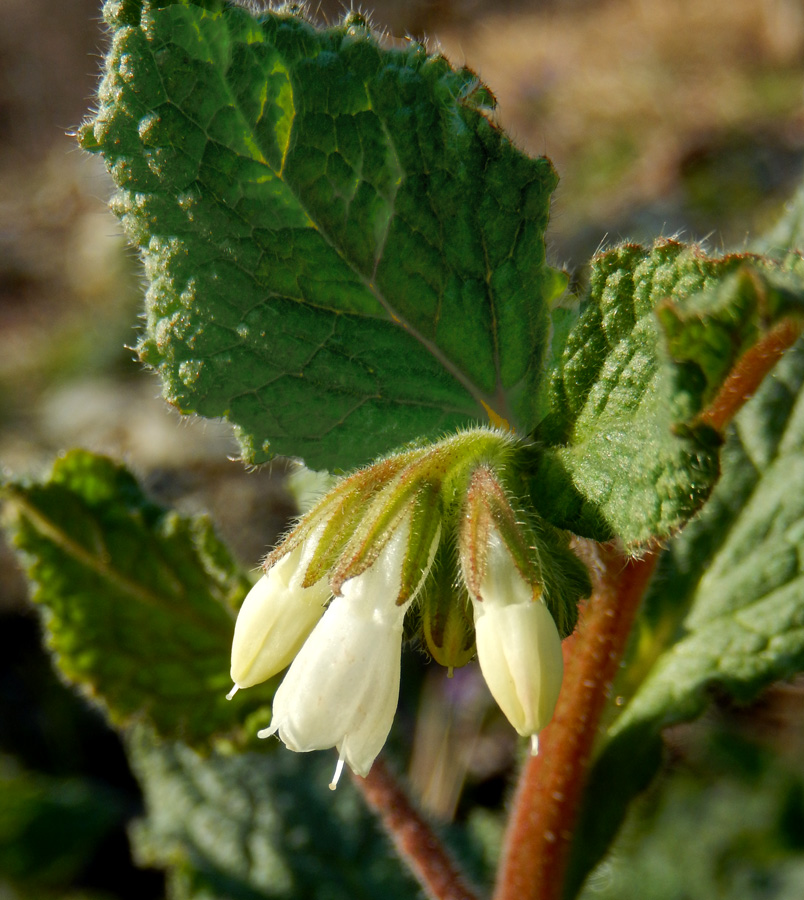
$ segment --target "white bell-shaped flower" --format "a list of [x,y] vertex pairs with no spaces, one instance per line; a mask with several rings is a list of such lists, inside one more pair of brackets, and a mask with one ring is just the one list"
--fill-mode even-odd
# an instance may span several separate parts
[[402,568],[408,544],[409,523],[404,523],[395,530],[371,567],[343,583],[341,596],[335,597],[299,652],[275,695],[271,727],[258,733],[261,738],[276,733],[290,750],[303,752],[337,746],[340,756],[332,786],[336,784],[345,761],[356,774],[365,776],[384,744],[390,730],[398,701],[403,621],[410,599],[402,607],[396,602],[401,590]]
[[331,592],[325,577],[306,589],[302,584],[309,560],[316,542],[312,537],[279,559],[255,585],[244,600],[236,621],[232,650],[231,677],[235,685],[230,697],[240,688],[246,688],[265,681],[286,667],[296,655],[323,614]]
[[485,573],[480,585],[479,597],[473,597],[477,653],[482,673],[495,700],[518,733],[531,737],[533,752],[537,750],[537,734],[551,719],[557,702],[563,675],[563,662],[560,637],[553,617],[542,599],[535,595],[534,587],[523,578],[499,533],[493,527],[489,533]]

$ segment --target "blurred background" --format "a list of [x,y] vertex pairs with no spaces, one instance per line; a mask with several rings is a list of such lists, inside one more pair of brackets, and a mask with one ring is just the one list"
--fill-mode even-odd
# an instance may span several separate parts
[[[371,21],[394,36],[426,37],[429,49],[476,70],[499,99],[499,120],[520,148],[552,158],[562,178],[554,202],[547,249],[552,262],[578,272],[594,250],[625,238],[648,241],[660,234],[702,240],[712,249],[739,248],[776,218],[804,168],[804,5],[798,0],[500,0],[376,0]],[[208,509],[243,565],[254,567],[294,511],[282,462],[252,473],[230,459],[238,453],[226,424],[180,419],[162,403],[157,379],[132,360],[143,289],[139,264],[106,206],[112,187],[100,161],[79,152],[71,135],[92,104],[106,39],[97,0],[0,0],[0,440],[0,465],[4,477],[40,476],[60,452],[78,444],[126,460],[156,498],[190,514]],[[158,898],[164,893],[161,874],[132,868],[124,825],[140,812],[140,796],[118,741],[99,716],[59,682],[40,646],[40,627],[26,600],[26,587],[9,550],[0,545],[0,898],[59,897]],[[690,798],[720,790],[707,808],[718,814],[708,833],[728,859],[742,859],[758,841],[729,832],[730,810],[761,794],[775,844],[759,843],[766,863],[783,843],[803,872],[804,824],[789,797],[801,788],[802,689],[796,684],[779,686],[750,711],[718,707],[705,723],[675,731],[668,742],[677,763],[675,789],[654,800],[653,818],[643,817],[642,834],[683,833],[694,811]],[[460,817],[469,802],[495,811],[503,800],[515,749],[508,729],[489,721],[488,700],[469,671],[453,682],[420,674],[402,703],[417,734],[409,773],[416,791],[436,818]],[[337,21],[344,5],[327,2],[311,9],[323,20]],[[709,861],[716,851],[697,843],[689,852]],[[755,896],[784,896],[762,881]],[[648,843],[641,857],[661,869]],[[675,893],[668,873],[665,897],[700,895]],[[714,771],[730,771],[729,780],[713,783]]]

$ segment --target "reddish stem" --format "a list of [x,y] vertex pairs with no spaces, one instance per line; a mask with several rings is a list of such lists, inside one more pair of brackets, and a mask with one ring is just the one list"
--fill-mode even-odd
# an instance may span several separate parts
[[504,853],[494,900],[554,900],[561,897],[570,843],[600,717],[626,645],[636,613],[659,553],[647,553],[638,559],[628,559],[622,550],[612,545],[602,545],[595,566],[595,590],[582,612],[579,630],[564,642],[565,677],[556,712],[550,725],[541,732],[539,755],[529,758],[519,782],[508,827]]
[[740,358],[726,379],[720,390],[710,405],[698,418],[698,422],[722,431],[744,404],[758,388],[762,381],[788,348],[796,341],[802,330],[801,322],[787,319],[782,321],[772,329]]
[[[564,877],[573,831],[602,712],[625,648],[638,607],[659,555],[651,552],[638,559],[628,559],[622,551],[609,544],[600,548],[593,596],[582,611],[580,629],[564,643],[565,671],[564,683],[554,719],[540,736],[540,754],[528,760],[520,779],[509,824],[494,900],[558,900],[563,894]],[[723,430],[782,356],[801,334],[802,323],[786,319],[777,325],[739,360],[709,407],[699,417],[698,422]]]
[[[514,799],[494,900],[560,900],[573,830],[603,709],[626,646],[636,613],[658,558],[658,552],[648,552],[639,558],[629,558],[615,545],[601,545],[591,563],[596,588],[582,612],[578,631],[564,642],[565,674],[561,695],[551,724],[540,734],[540,753],[526,763]],[[380,761],[375,761],[368,778],[353,778],[369,805],[378,813],[399,854],[432,900],[472,900],[476,898],[436,834],[413,806],[404,791]],[[722,431],[801,332],[801,324],[787,319],[775,327],[740,359],[710,406],[697,419]]]
[[375,760],[367,778],[354,777],[353,781],[362,793],[369,806],[378,814],[398,853],[432,900],[476,900],[476,896],[467,886],[461,873],[436,834],[413,806],[404,790],[380,760]]

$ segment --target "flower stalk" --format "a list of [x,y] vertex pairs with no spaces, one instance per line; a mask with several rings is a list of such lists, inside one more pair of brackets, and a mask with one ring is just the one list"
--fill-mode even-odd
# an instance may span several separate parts
[[594,592],[582,611],[578,631],[564,643],[565,679],[554,717],[542,733],[540,753],[527,761],[520,777],[509,822],[494,900],[561,900],[572,836],[602,712],[625,649],[639,605],[658,559],[658,552],[647,552],[638,558],[629,558],[617,545],[602,545],[594,556]]
[[366,778],[354,777],[353,781],[369,806],[377,814],[393,843],[400,857],[432,900],[477,900],[477,896],[469,887],[463,875],[432,828],[411,803],[407,795],[382,761],[378,759]]

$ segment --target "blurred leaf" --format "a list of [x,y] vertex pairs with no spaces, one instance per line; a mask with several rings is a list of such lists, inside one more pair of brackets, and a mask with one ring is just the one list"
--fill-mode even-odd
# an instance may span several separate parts
[[774,681],[804,670],[804,383],[804,347],[800,340],[762,385],[757,395],[742,409],[730,430],[723,456],[724,475],[701,515],[671,544],[650,587],[641,619],[637,624],[628,666],[614,693],[633,696],[613,724],[592,769],[574,844],[571,874],[565,896],[572,897],[619,827],[631,799],[650,782],[661,760],[661,730],[668,725],[694,718],[704,710],[713,690],[746,701]]
[[37,889],[69,885],[96,853],[99,845],[112,829],[120,826],[126,812],[123,799],[107,786],[79,778],[54,778],[19,771],[5,760],[0,761],[0,876],[18,885]]
[[776,224],[762,238],[755,242],[755,247],[759,252],[775,258],[783,258],[792,251],[804,251],[804,183],[802,183],[792,198],[787,204],[783,213]]
[[556,176],[547,158],[531,159],[516,149],[490,118],[495,101],[479,79],[411,41],[403,50],[382,48],[361,15],[352,11],[339,26],[319,30],[294,13],[265,12],[257,18],[234,4],[177,0],[155,4],[108,2],[105,17],[115,30],[96,116],[80,130],[82,147],[103,154],[119,189],[112,205],[144,257],[149,286],[147,328],[140,353],[163,377],[165,396],[183,411],[226,417],[237,426],[245,459],[258,463],[276,453],[301,456],[314,468],[352,468],[406,441],[486,420],[505,419],[526,433],[537,421],[536,393],[548,338],[550,301],[563,291],[566,278],[546,265],[543,237]]
[[702,740],[684,736],[694,757],[678,771],[674,771],[636,805],[612,853],[582,894],[586,898],[639,898],[643,900],[708,900],[717,896],[747,900],[798,900],[804,892],[804,850],[801,827],[804,822],[804,785],[799,774],[792,773],[773,755],[750,745],[734,733],[720,732],[705,736],[705,747],[696,747]]
[[209,900],[256,900],[262,898],[337,900],[417,897],[416,886],[390,853],[390,848],[350,782],[345,779],[333,794],[327,788],[336,759],[335,755],[290,753],[264,745],[266,752],[227,756],[214,753],[204,758],[182,744],[155,741],[145,729],[138,729],[129,737],[132,762],[145,791],[147,817],[133,828],[134,849],[141,865],[168,867],[173,898],[202,898]]
[[204,518],[185,519],[148,501],[128,470],[108,459],[75,449],[57,461],[47,483],[7,485],[9,530],[34,588],[32,598],[42,609],[48,645],[63,676],[102,704],[114,723],[121,725],[146,718],[162,733],[198,742],[235,727],[249,711],[266,702],[265,690],[255,689],[250,699],[227,702],[229,659],[235,609],[249,586]]
[[600,541],[617,536],[632,545],[678,530],[706,501],[719,475],[719,434],[696,420],[742,356],[777,320],[804,312],[804,283],[799,274],[800,262],[776,269],[768,260],[743,254],[708,259],[698,248],[663,239],[649,249],[627,244],[594,257],[586,309],[570,334],[561,364],[550,379],[548,405],[551,411],[535,432],[537,441],[548,448],[536,466],[532,495],[536,506],[557,525]]

